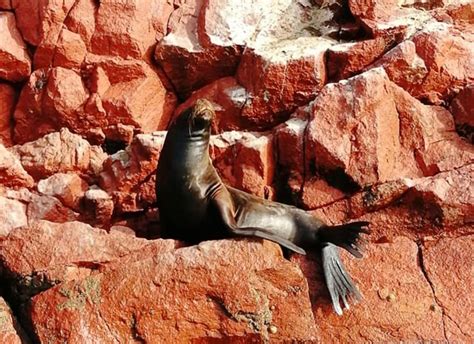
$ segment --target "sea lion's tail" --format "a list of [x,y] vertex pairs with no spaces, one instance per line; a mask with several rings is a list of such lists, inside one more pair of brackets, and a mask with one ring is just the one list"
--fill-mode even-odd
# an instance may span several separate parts
[[344,248],[358,258],[362,257],[359,244],[361,233],[369,234],[369,230],[366,227],[370,224],[367,222],[355,222],[338,226],[330,226],[320,228],[320,239],[322,243],[322,259],[323,269],[327,287],[330,294],[334,310],[339,315],[343,314],[340,303],[341,299],[346,309],[349,309],[348,296],[356,301],[360,300],[361,296],[350,276],[345,269],[338,252],[336,245]]

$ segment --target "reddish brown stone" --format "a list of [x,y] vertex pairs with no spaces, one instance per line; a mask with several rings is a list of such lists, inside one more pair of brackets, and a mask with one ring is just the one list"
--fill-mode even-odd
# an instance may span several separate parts
[[48,81],[49,73],[47,69],[38,69],[31,74],[27,84],[25,84],[21,92],[14,114],[15,125],[14,128],[14,142],[21,144],[38,138],[55,130],[57,126],[53,119],[46,116],[42,116],[42,101]]
[[415,44],[411,41],[408,40],[401,43],[386,53],[383,57],[367,68],[368,69],[383,66],[391,81],[392,81],[407,91],[411,94],[416,93],[415,89],[421,88],[424,80],[428,73],[425,63],[421,57],[417,55]]
[[243,341],[286,340],[307,341],[314,340],[314,322],[307,294],[307,284],[299,269],[283,258],[277,245],[271,243],[225,240],[202,243],[197,246],[185,248],[155,256],[107,273],[89,277],[77,282],[64,283],[33,298],[31,315],[34,325],[34,329],[40,340],[51,337],[57,340],[84,341],[92,338],[102,341],[113,336],[116,340],[125,342],[140,338],[144,341],[152,341],[159,337],[172,341]]
[[4,9],[8,10],[13,9],[12,5],[11,0],[0,0],[0,9]]
[[165,132],[156,132],[152,134],[143,134],[137,135],[131,145],[124,150],[118,152],[107,159],[104,163],[103,170],[100,174],[99,185],[109,193],[114,195],[114,201],[117,211],[134,211],[141,210],[144,205],[139,198],[140,188],[141,184],[146,183],[149,178],[155,173],[159,156],[165,137]]
[[58,173],[39,181],[37,187],[38,190],[41,194],[56,197],[66,206],[73,209],[78,209],[80,201],[88,187],[87,183],[82,178],[76,174],[68,173]]
[[57,198],[51,196],[31,194],[31,199],[28,205],[27,212],[28,221],[30,222],[36,220],[46,220],[54,222],[61,223],[78,220],[80,214],[67,207]]
[[345,197],[345,194],[340,190],[330,185],[323,179],[315,178],[311,179],[307,179],[303,185],[302,190],[300,203],[306,209],[315,209],[321,207],[339,200]]
[[[176,98],[174,94],[166,89],[157,72],[153,67],[142,61],[136,60],[124,60],[115,58],[107,60],[100,59],[94,62],[91,56],[90,64],[103,69],[110,85],[103,94],[100,94],[101,104],[106,115],[108,125],[116,125],[120,124],[131,125],[140,130],[148,133],[157,130],[164,130],[167,126],[176,105]],[[87,114],[93,118],[98,114],[93,112]]]
[[170,16],[168,24],[168,33],[158,44],[155,51],[155,59],[163,69],[179,94],[183,97],[189,96],[192,91],[222,77],[233,74],[237,66],[240,49],[232,46],[206,45],[199,40],[197,33],[198,19],[203,1],[177,3],[176,8]]
[[95,15],[97,11],[97,6],[99,5],[96,1],[92,0],[77,0],[69,12],[67,17],[64,22],[64,24],[69,31],[79,34],[86,47],[90,48],[90,42],[93,35],[95,31]]
[[90,144],[79,136],[71,133],[68,129],[64,128],[59,132],[51,133],[35,141],[12,147],[11,151],[17,155],[26,171],[36,178],[43,178],[59,172],[86,172],[90,165],[91,148]]
[[444,341],[442,313],[441,309],[434,307],[436,300],[430,285],[418,263],[418,246],[407,238],[399,237],[393,243],[373,244],[368,246],[364,258],[360,260],[346,254],[341,257],[363,296],[363,300],[350,308],[341,318],[334,313],[328,299],[327,293],[322,283],[320,271],[314,268],[319,266],[317,261],[310,257],[296,256],[308,280],[317,329],[316,334],[319,341],[344,343],[349,342],[382,342],[401,341],[405,342],[418,341]]
[[213,138],[211,142],[211,150],[214,162],[213,163],[226,184],[256,195],[269,199],[274,197],[273,185],[275,163],[273,155],[273,141],[271,135],[264,135],[257,133],[233,132],[226,132]]
[[474,143],[474,84],[468,86],[461,91],[453,100],[450,105],[450,109],[455,121],[457,132],[466,137],[473,145]]
[[82,212],[85,217],[89,223],[102,227],[106,227],[110,224],[114,209],[114,202],[109,194],[103,190],[97,187],[93,186],[85,192],[84,197],[82,201]]
[[441,24],[428,26],[426,29],[415,35],[412,39],[416,47],[417,54],[423,59],[429,72],[423,82],[423,87],[415,92],[414,96],[419,99],[425,99],[433,103],[438,104],[448,97],[454,92],[464,87],[469,83],[474,82],[474,65],[472,62],[474,59],[474,38],[469,39],[467,35],[463,35],[463,32],[450,27],[447,25],[440,23]]
[[350,181],[362,186],[373,183],[393,180],[404,177],[415,177],[428,176],[462,166],[473,160],[474,149],[453,133],[454,125],[448,112],[442,108],[425,106],[388,80],[384,70],[377,68],[345,81],[327,85],[313,102],[312,118],[308,127],[306,143],[306,162],[309,171],[313,165],[323,176],[342,169]]
[[0,342],[4,343],[13,344],[20,344],[29,342],[23,330],[19,325],[12,311],[9,306],[4,299],[0,296]]
[[16,101],[16,92],[13,87],[7,84],[0,83],[0,143],[7,147],[12,145],[12,130],[11,125],[13,117],[13,113]]
[[15,228],[23,226],[27,224],[26,205],[19,201],[6,198],[7,197],[0,196],[0,239],[4,236],[8,235],[9,232]]
[[[90,94],[86,86],[89,83],[73,70],[57,67],[50,70],[38,70],[33,73],[27,85],[23,88],[18,105],[15,112],[15,141],[22,143],[36,139],[47,133],[67,127],[75,132],[91,137],[95,131],[101,130],[113,138],[120,137],[119,126],[124,125],[145,132],[150,132],[157,129],[164,129],[167,125],[175,106],[176,100],[174,94],[166,90],[155,70],[144,62],[136,60],[125,61],[120,59],[100,60],[95,61],[91,58],[89,62],[92,68],[96,67],[103,71],[101,81],[96,81],[91,88],[93,92],[101,92]],[[93,81],[97,78],[91,77]]]
[[9,151],[0,143],[0,185],[11,187],[16,187],[20,186],[31,187],[33,186],[34,182],[32,178],[25,170],[16,156]]
[[[106,265],[114,262],[129,254],[144,249],[153,242],[116,231],[109,233],[80,222],[68,222],[60,224],[44,221],[34,221],[29,226],[11,231],[9,235],[3,240],[0,249],[0,259],[4,275],[8,278],[14,293],[22,298],[29,297],[56,284],[66,281],[75,280],[95,274],[99,269],[107,270]],[[154,249],[157,254],[174,250],[176,243],[172,240],[157,240],[152,243],[156,246]],[[130,263],[135,260],[130,257],[126,261]],[[146,252],[151,252],[149,247]]]
[[218,133],[231,130],[244,129],[248,127],[241,117],[241,110],[248,98],[247,91],[240,85],[239,85],[234,77],[225,77],[217,80],[192,93],[190,97],[175,110],[174,117],[178,115],[185,109],[194,104],[197,99],[204,98],[210,101],[214,104],[216,115],[215,123],[213,125],[213,129]]
[[60,34],[56,49],[54,53],[53,62],[52,62],[54,67],[59,66],[67,68],[80,68],[82,63],[85,58],[87,53],[86,46],[79,34],[70,31],[66,29],[63,29]]
[[433,236],[448,233],[459,235],[472,230],[472,219],[474,219],[474,209],[472,205],[474,201],[474,192],[472,186],[474,179],[474,164],[469,165],[431,177],[401,180],[364,188],[361,192],[348,199],[342,200],[316,210],[311,213],[330,223],[338,223],[350,221],[356,219],[371,221],[371,241],[387,241],[399,236],[409,237],[416,241],[428,236]]
[[243,106],[241,115],[245,121],[251,124],[254,129],[266,129],[280,122],[299,106],[306,104],[315,97],[318,91],[322,88],[326,81],[325,53],[331,44],[327,40],[315,38],[302,37],[297,40],[271,44],[255,50],[247,50],[243,55],[237,73],[237,81],[247,89],[249,99]]
[[302,185],[304,181],[304,138],[309,116],[310,106],[299,108],[291,117],[291,118],[274,129],[275,141],[277,152],[278,173],[279,181],[287,185],[290,196],[294,203],[298,202]]
[[165,32],[168,19],[173,9],[173,2],[155,0],[144,2],[137,0],[131,0],[124,3],[110,0],[102,0],[96,14],[96,18],[95,31],[91,40],[91,48],[93,53],[101,55],[119,56],[125,58],[141,58],[148,54],[151,55],[151,51],[155,43],[155,38],[161,38]]
[[335,80],[346,79],[361,71],[383,54],[387,47],[388,43],[385,38],[380,37],[378,38],[352,43],[347,43],[335,45],[328,49],[327,59],[328,79]]
[[21,81],[27,78],[31,72],[31,61],[27,51],[26,46],[17,28],[14,14],[10,12],[0,12],[0,38],[2,42],[0,49],[0,78],[10,81],[15,82]]
[[71,9],[74,4],[75,0],[67,0],[59,2],[55,1],[50,1],[34,0],[30,1],[16,0],[12,0],[12,2],[15,12],[18,28],[26,41],[35,46],[38,46],[45,37],[57,28],[61,26],[67,14]]
[[79,74],[69,69],[58,67],[52,70],[49,76],[42,102],[42,112],[45,113],[57,123],[58,123],[58,129],[61,127],[67,127],[75,131],[80,131],[81,126],[85,125],[81,119],[83,112],[83,106],[88,97],[88,92]]
[[474,337],[474,321],[471,316],[474,311],[474,304],[469,291],[473,290],[474,286],[472,250],[474,243],[474,235],[469,235],[456,238],[444,238],[434,242],[429,241],[425,242],[422,250],[423,264],[426,270],[426,276],[431,283],[436,300],[436,307],[443,309],[443,317],[446,340],[449,342],[470,342]]

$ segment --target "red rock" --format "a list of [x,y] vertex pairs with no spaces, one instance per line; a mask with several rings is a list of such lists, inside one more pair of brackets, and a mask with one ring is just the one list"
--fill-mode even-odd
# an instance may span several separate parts
[[317,328],[316,335],[319,341],[344,343],[349,342],[390,342],[395,340],[404,342],[419,341],[444,341],[442,311],[438,308],[432,308],[436,301],[431,288],[418,263],[418,248],[416,244],[407,238],[399,237],[393,243],[375,244],[369,245],[363,259],[359,260],[344,254],[343,261],[363,296],[363,300],[346,312],[345,316],[339,317],[333,312],[325,289],[322,285],[320,272],[314,269],[318,264],[313,260],[296,255],[309,282],[310,294],[313,301],[313,310]]
[[305,174],[304,169],[304,142],[305,132],[308,121],[310,107],[308,106],[300,109],[290,116],[291,118],[274,129],[275,144],[277,151],[278,174],[279,180],[283,181],[283,185],[288,186],[289,195],[295,204],[298,202],[301,189],[304,179]]
[[84,122],[81,118],[83,114],[83,106],[88,97],[88,92],[83,83],[79,74],[69,69],[58,67],[51,70],[43,97],[42,109],[43,113],[48,113],[49,116],[58,122],[58,129],[64,126],[69,128],[76,132],[80,132]]
[[114,211],[114,202],[109,194],[103,190],[97,187],[92,186],[90,189],[85,192],[84,197],[82,201],[82,205],[83,213],[88,221],[88,222],[101,227],[107,227],[111,223],[111,219]]
[[312,37],[302,37],[295,40],[276,43],[253,50],[247,50],[243,55],[237,73],[237,81],[247,89],[249,99],[242,108],[242,116],[244,120],[252,124],[254,129],[265,129],[280,122],[299,106],[306,104],[313,99],[326,82],[325,53],[331,44],[328,40]]
[[190,95],[191,91],[199,88],[219,78],[233,74],[237,66],[240,49],[231,45],[224,46],[204,44],[199,38],[197,33],[199,16],[203,1],[190,2],[176,3],[176,8],[171,14],[168,24],[168,32],[166,36],[158,42],[155,52],[155,59],[163,69],[177,91],[182,97],[186,97]]
[[357,219],[371,222],[371,240],[375,242],[380,241],[387,242],[398,236],[405,236],[417,241],[425,237],[446,234],[459,235],[472,230],[474,191],[471,186],[474,179],[474,167],[472,163],[466,166],[446,172],[440,173],[432,177],[400,180],[364,188],[361,192],[348,199],[341,200],[311,212],[315,216],[319,217],[330,223],[341,223]]
[[273,141],[272,136],[258,133],[234,132],[226,132],[211,139],[211,155],[213,159],[213,163],[225,183],[242,190],[269,199],[273,199],[274,195],[273,185],[274,177],[274,169],[275,163],[273,155]]
[[0,12],[0,29],[2,44],[0,48],[0,78],[10,81],[15,82],[21,81],[27,78],[31,72],[31,61],[27,51],[26,46],[16,26],[15,15],[10,12]]
[[429,22],[435,22],[435,20],[429,12],[424,10],[415,8],[409,4],[404,4],[395,0],[390,0],[378,1],[372,0],[368,1],[364,0],[349,0],[349,6],[350,10],[357,20],[362,22],[366,30],[373,37],[387,37],[394,38],[399,41],[409,37]]
[[46,220],[54,222],[61,223],[78,220],[79,218],[79,213],[76,212],[62,204],[59,199],[51,196],[31,194],[31,199],[29,205],[28,203],[27,216],[29,221],[40,220]]
[[33,186],[34,182],[32,178],[25,170],[16,156],[15,156],[10,152],[0,143],[0,184],[9,187],[16,187],[20,186],[31,187]]
[[180,249],[131,264],[120,269],[87,278],[77,282],[64,283],[35,297],[32,302],[32,316],[35,332],[40,340],[51,337],[51,332],[59,342],[67,337],[69,341],[107,340],[111,335],[120,342],[132,341],[139,337],[144,341],[152,341],[158,338],[165,338],[171,342],[182,341],[269,341],[282,340],[313,341],[314,322],[307,293],[307,284],[298,268],[282,258],[280,249],[272,243],[224,240],[203,243],[198,246]]
[[23,226],[27,224],[26,209],[26,205],[18,201],[6,198],[7,197],[0,196],[0,239],[4,236],[8,235],[9,232],[15,228]]
[[373,62],[383,54],[389,44],[385,39],[381,37],[352,43],[337,44],[328,49],[327,58],[328,79],[335,80],[345,79],[354,75],[363,70],[367,66]]
[[68,173],[58,173],[38,182],[37,188],[40,193],[44,195],[57,197],[65,206],[74,209],[78,209],[79,203],[88,187],[87,183],[80,177],[76,174]]
[[63,173],[70,172],[86,172],[90,165],[91,147],[89,143],[78,135],[71,133],[66,127],[59,132],[55,132],[47,135],[35,141],[12,147],[11,151],[18,156],[22,164],[26,171],[36,178],[43,178],[59,172]]
[[439,8],[435,8],[430,11],[431,13],[437,20],[442,21],[449,23],[461,24],[470,24],[474,23],[474,5],[470,2],[465,2],[461,0],[454,1],[450,1],[442,2],[444,6]]
[[141,210],[144,205],[139,198],[141,184],[146,183],[149,178],[155,173],[159,156],[165,137],[165,132],[156,132],[152,134],[143,134],[137,135],[131,145],[123,151],[120,151],[109,157],[104,163],[103,170],[100,174],[99,185],[110,194],[114,194],[114,201],[117,211],[134,211]]
[[[138,60],[123,60],[119,59],[101,60],[94,62],[91,57],[90,63],[95,66],[103,69],[110,85],[100,97],[103,109],[106,115],[108,125],[116,125],[121,124],[133,126],[141,131],[148,133],[157,130],[164,130],[167,126],[176,104],[176,98],[174,94],[166,89],[156,70],[146,63]],[[87,115],[94,116],[97,115],[93,112]]]
[[16,0],[12,0],[12,2],[15,12],[18,28],[26,41],[35,46],[39,45],[44,38],[53,30],[61,26],[68,13],[74,4],[74,0],[67,0],[59,2],[55,1],[46,1],[34,0],[30,1]]
[[454,118],[456,129],[459,134],[464,137],[472,144],[474,144],[474,116],[472,115],[474,110],[474,84],[467,87],[460,92],[452,101],[450,105],[450,110]]
[[13,9],[12,5],[11,0],[0,0],[0,9],[4,9],[8,10]]
[[194,104],[197,99],[204,98],[212,102],[215,108],[216,116],[213,129],[218,133],[225,131],[244,129],[249,127],[243,120],[241,116],[241,109],[248,98],[245,88],[239,85],[234,77],[225,77],[217,80],[193,92],[191,96],[183,103],[178,106],[174,113],[174,117],[178,116],[185,109]]
[[469,235],[456,238],[446,238],[433,242],[428,241],[424,243],[422,251],[422,263],[426,271],[426,277],[431,283],[436,300],[436,307],[443,309],[443,320],[445,328],[445,337],[448,342],[470,342],[474,336],[474,321],[470,315],[474,313],[474,303],[468,292],[474,288],[472,249],[474,242],[474,235]]
[[92,52],[99,55],[119,56],[125,58],[141,58],[151,53],[156,38],[161,38],[165,32],[168,19],[173,9],[173,3],[168,1],[162,1],[156,0],[145,2],[134,0],[130,0],[124,3],[108,0],[100,1],[96,15],[96,20],[95,31],[92,37],[91,46]]
[[99,4],[93,0],[77,0],[69,12],[67,17],[64,22],[64,24],[69,31],[79,34],[86,47],[90,48],[90,42],[93,35],[95,31],[95,15],[97,11],[97,7]]
[[36,139],[47,133],[67,127],[73,131],[89,137],[94,136],[99,130],[114,138],[120,137],[119,126],[124,125],[140,131],[149,132],[158,129],[163,129],[167,126],[175,106],[176,100],[174,94],[166,90],[155,70],[143,61],[134,60],[126,61],[118,59],[102,60],[89,56],[88,64],[92,69],[99,68],[103,71],[100,81],[94,76],[90,76],[92,83],[91,91],[95,93],[90,94],[86,87],[89,83],[89,77],[81,77],[75,71],[61,67],[57,67],[50,70],[38,70],[33,73],[28,83],[23,89],[14,115],[16,123],[14,130],[16,142],[22,143]]
[[14,107],[16,102],[16,92],[14,88],[7,84],[0,83],[0,143],[7,147],[12,145],[12,136],[11,123],[13,116]]
[[90,176],[98,177],[100,173],[103,169],[103,165],[104,161],[108,158],[108,154],[104,152],[100,146],[91,146],[90,156],[89,171],[90,172],[88,172]]
[[[0,258],[3,268],[4,276],[8,278],[15,294],[23,299],[64,281],[75,280],[95,274],[101,269],[107,270],[106,265],[114,262],[129,254],[146,248],[152,242],[116,231],[109,233],[80,222],[68,222],[60,224],[44,221],[34,221],[27,227],[15,229],[5,238],[0,247]],[[176,246],[174,240],[157,240],[153,242],[157,253],[172,251]],[[127,261],[132,262],[133,258]],[[147,253],[151,249],[147,248]]]
[[85,58],[87,53],[86,46],[81,37],[78,33],[72,32],[66,29],[63,29],[60,34],[56,49],[54,53],[53,62],[52,62],[54,67],[59,66],[67,68],[80,68],[82,63]]
[[301,205],[306,209],[315,209],[321,207],[339,200],[345,197],[345,194],[340,190],[330,185],[323,179],[314,178],[312,179],[307,179],[303,185],[302,189],[301,198]]
[[415,35],[412,39],[415,44],[417,53],[424,61],[429,72],[423,82],[423,87],[416,92],[414,96],[419,99],[426,99],[431,102],[437,104],[468,84],[474,82],[474,65],[472,62],[474,59],[474,38],[470,39],[460,31],[452,28],[445,24],[440,23],[428,26],[419,33]]
[[386,53],[383,57],[367,68],[368,69],[383,66],[391,81],[392,81],[407,91],[412,95],[416,93],[415,89],[421,88],[424,80],[428,73],[428,71],[424,62],[417,54],[415,44],[411,41],[408,40],[401,43]]
[[402,178],[427,176],[461,166],[472,161],[474,150],[453,133],[454,126],[448,112],[442,108],[425,106],[388,80],[387,74],[381,69],[373,69],[349,80],[327,85],[313,102],[312,118],[308,128],[306,146],[306,163],[308,167],[316,166],[316,170],[326,175],[343,170],[350,185],[354,182],[360,186]]
[[[0,296],[0,340],[2,343],[15,344],[21,344],[29,341],[26,336],[23,330],[19,325],[12,311],[9,306],[4,299]],[[1,9],[1,2],[0,7]]]
[[15,143],[24,143],[42,136],[56,130],[57,125],[52,118],[42,115],[42,101],[46,86],[48,82],[49,74],[46,69],[40,69],[35,71],[31,74],[27,84],[22,89],[14,114],[15,125],[13,129]]

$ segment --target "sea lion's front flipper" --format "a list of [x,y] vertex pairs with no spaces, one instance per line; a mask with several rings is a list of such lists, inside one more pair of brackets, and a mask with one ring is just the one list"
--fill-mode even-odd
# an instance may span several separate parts
[[246,236],[253,236],[269,240],[277,243],[297,253],[304,255],[306,254],[305,250],[299,247],[290,241],[276,235],[268,229],[255,227],[238,227],[238,226],[235,220],[235,213],[232,200],[229,193],[222,190],[213,195],[212,202],[220,214],[224,225],[233,235]]

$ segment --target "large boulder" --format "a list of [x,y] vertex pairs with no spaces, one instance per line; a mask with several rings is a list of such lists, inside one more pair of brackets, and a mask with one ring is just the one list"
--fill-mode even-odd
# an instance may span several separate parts
[[284,259],[278,246],[270,242],[226,240],[200,243],[200,245],[160,254],[122,267],[116,270],[59,285],[33,298],[31,305],[31,316],[36,334],[41,341],[47,338],[56,340],[85,341],[91,340],[106,341],[113,337],[120,342],[134,341],[138,338],[143,341],[153,341],[161,337],[171,341],[208,341],[217,340],[231,342],[254,340],[258,341],[287,340],[307,341],[314,340],[314,322],[305,278],[297,267]]

